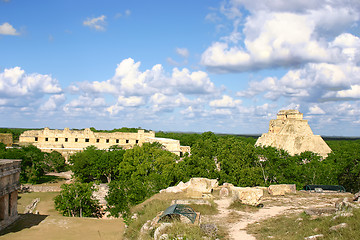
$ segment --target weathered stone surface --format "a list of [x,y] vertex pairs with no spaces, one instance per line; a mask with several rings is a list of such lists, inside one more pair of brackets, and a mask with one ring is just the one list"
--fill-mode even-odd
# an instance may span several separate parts
[[21,184],[20,192],[57,192],[61,191],[61,190],[60,186],[55,186],[39,185],[23,184],[22,186]]
[[153,229],[153,226],[151,224],[151,220],[148,220],[141,228],[140,233],[145,234],[149,231]]
[[330,227],[329,230],[334,231],[338,231],[340,229],[348,227],[348,224],[346,223],[340,223],[340,224]]
[[206,224],[200,224],[200,229],[208,236],[212,237],[216,236],[217,232],[218,232],[218,228],[216,224],[210,223]]
[[357,201],[360,202],[360,191],[354,195],[353,201]]
[[154,233],[154,240],[160,240],[160,238],[162,235],[164,230],[168,227],[172,225],[172,223],[161,223],[158,228],[157,227]]
[[186,154],[186,152],[190,153],[190,147],[186,146],[180,146],[180,141],[178,140],[163,138],[157,138],[154,131],[147,132],[141,129],[136,133],[126,132],[113,132],[109,133],[105,132],[93,132],[91,129],[87,128],[83,130],[70,130],[68,127],[63,130],[44,128],[43,130],[32,130],[26,131],[19,136],[19,144],[23,145],[32,144],[46,152],[50,152],[54,150],[59,151],[64,157],[68,157],[69,155],[80,151],[89,146],[93,145],[100,149],[108,149],[114,145],[119,145],[125,149],[129,149],[136,145],[141,145],[146,142],[152,143],[157,142],[163,145],[165,149],[178,155]]
[[20,186],[19,180],[21,168],[21,160],[0,159],[0,230],[1,230],[9,225],[19,218],[17,210],[18,190]]
[[222,189],[221,187],[219,194],[220,198],[228,197],[229,195],[229,189],[224,187]]
[[296,185],[294,184],[279,184],[277,185],[271,185],[268,187],[268,191],[270,195],[274,195],[275,196],[280,195],[284,195],[290,193],[296,193]]
[[189,193],[193,192],[198,193],[204,193],[204,194],[212,192],[213,188],[218,187],[218,182],[216,179],[198,178],[192,178],[189,180],[189,184],[187,188],[187,192]]
[[105,206],[107,203],[105,199],[106,195],[107,196],[109,189],[108,185],[106,184],[100,184],[95,186],[96,191],[93,192],[93,197],[98,200],[100,205]]
[[207,200],[199,199],[179,199],[177,200],[173,200],[171,203],[171,205],[176,204],[191,205],[189,204],[204,205],[209,205],[210,207],[211,203]]
[[33,212],[37,205],[40,201],[40,198],[37,198],[33,200],[30,204],[26,206],[24,211],[25,215],[27,213],[33,213]]
[[262,196],[263,198],[263,190],[255,188],[245,187],[232,187],[231,190],[234,202],[235,201],[241,201],[241,203],[249,205],[257,206],[261,201]]
[[335,213],[336,211],[336,209],[334,208],[325,207],[323,208],[309,208],[304,211],[307,215],[314,216],[330,216],[330,215]]
[[271,146],[280,149],[284,149],[291,155],[299,154],[303,152],[308,151],[314,152],[319,154],[320,156],[325,157],[331,152],[331,150],[322,138],[318,135],[314,135],[309,125],[307,120],[303,120],[303,114],[296,110],[281,110],[277,115],[277,119],[270,121],[269,128],[269,132],[264,134],[259,138],[255,144],[255,146]]
[[350,211],[354,208],[359,208],[360,206],[358,206],[358,205],[351,202],[349,200],[346,196],[345,198],[339,200],[335,203],[335,207],[337,210],[338,211]]
[[164,192],[169,193],[177,193],[185,191],[187,188],[189,186],[181,181],[177,186],[168,187],[168,188],[160,190],[160,193]]
[[218,182],[216,179],[198,178],[192,178],[186,183],[180,182],[177,186],[169,187],[170,188],[160,190],[160,193],[164,192],[169,193],[187,192],[190,195],[194,196],[198,196],[203,194],[207,194],[211,193],[214,188],[218,187]]
[[315,235],[303,238],[306,240],[313,240],[321,238],[325,237],[324,236],[323,234],[319,234]]

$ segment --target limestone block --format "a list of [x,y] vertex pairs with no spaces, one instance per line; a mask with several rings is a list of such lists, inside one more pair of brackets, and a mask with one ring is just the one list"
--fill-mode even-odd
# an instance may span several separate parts
[[187,184],[188,184],[187,191],[189,193],[202,193],[204,194],[211,193],[213,189],[214,188],[218,187],[218,182],[216,179],[198,178],[191,178]]
[[172,223],[161,223],[158,228],[157,227],[154,233],[154,240],[159,240],[163,233],[166,228],[172,225]]
[[220,198],[228,197],[229,195],[229,189],[224,187],[222,188],[221,189],[219,193]]
[[340,224],[333,226],[328,229],[331,231],[337,231],[343,228],[347,228],[348,226],[348,224],[346,223],[340,223]]
[[166,192],[164,193],[177,193],[185,191],[187,188],[189,186],[181,181],[177,186],[168,187],[168,188],[160,190],[160,193]]
[[296,185],[294,184],[280,184],[276,185],[271,185],[268,187],[268,191],[270,195],[278,196],[279,195],[284,195],[290,193],[296,193]]
[[233,200],[238,200],[242,202],[244,204],[256,206],[261,203],[261,199],[263,196],[263,190],[255,188],[245,187],[232,187],[231,190],[233,198]]

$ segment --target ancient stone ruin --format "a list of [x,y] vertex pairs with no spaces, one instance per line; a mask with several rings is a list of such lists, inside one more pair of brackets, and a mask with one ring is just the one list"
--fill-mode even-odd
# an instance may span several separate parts
[[255,146],[269,146],[285,150],[291,155],[299,154],[306,151],[310,151],[318,154],[324,158],[332,151],[322,138],[318,135],[314,135],[308,123],[308,121],[303,119],[303,114],[296,110],[280,110],[277,115],[277,119],[270,120],[269,128],[269,132],[263,134],[256,142]]
[[140,129],[137,133],[127,132],[94,132],[87,128],[83,130],[70,130],[68,127],[63,130],[52,130],[48,128],[44,128],[43,130],[32,130],[26,131],[20,135],[19,142],[20,145],[32,144],[43,151],[48,152],[55,150],[63,154],[65,158],[72,154],[82,150],[87,147],[92,145],[100,149],[109,149],[112,145],[117,145],[127,149],[134,147],[136,145],[141,145],[146,142],[152,143],[157,142],[163,145],[165,149],[180,156],[187,152],[190,153],[190,146],[180,146],[180,141],[178,140],[163,138],[157,138],[154,131],[147,131]]
[[19,216],[17,210],[18,190],[20,187],[19,179],[20,175],[20,168],[21,160],[16,160],[0,159],[0,230],[6,227],[16,220]]

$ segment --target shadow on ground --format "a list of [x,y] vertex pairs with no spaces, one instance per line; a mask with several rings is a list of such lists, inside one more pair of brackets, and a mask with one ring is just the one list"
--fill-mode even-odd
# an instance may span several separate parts
[[6,228],[1,231],[0,232],[0,236],[13,232],[17,232],[22,230],[26,228],[30,228],[39,224],[47,217],[49,216],[47,215],[42,215],[29,213],[27,214],[19,214],[20,218]]

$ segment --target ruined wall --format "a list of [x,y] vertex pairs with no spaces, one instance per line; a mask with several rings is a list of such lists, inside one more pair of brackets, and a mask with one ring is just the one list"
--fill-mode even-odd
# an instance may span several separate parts
[[283,149],[287,151],[291,155],[299,154],[305,151],[311,151],[319,154],[320,156],[325,157],[331,152],[331,150],[322,138],[318,135],[314,135],[309,125],[307,120],[303,120],[303,114],[296,110],[281,110],[277,115],[277,119],[274,120],[270,120],[269,128],[269,132],[263,134],[257,141],[255,145],[258,146],[271,146],[279,149]]
[[11,146],[13,142],[13,137],[11,133],[0,133],[0,142],[4,143],[7,146]]
[[17,206],[18,190],[20,187],[19,179],[21,170],[20,168],[21,160],[8,160],[0,159],[0,230],[11,224],[13,222],[19,217],[17,211]]
[[92,145],[100,149],[109,149],[112,145],[117,145],[127,149],[131,148],[136,145],[141,145],[145,142],[158,142],[164,145],[167,150],[176,154],[181,155],[180,142],[177,140],[162,138],[155,138],[155,131],[145,132],[144,130],[140,130],[136,133],[124,132],[114,132],[110,133],[98,132],[92,132],[88,127],[84,130],[71,130],[67,128],[63,130],[51,130],[47,127],[42,130],[34,130],[26,131],[20,135],[19,144],[32,144],[45,151],[49,152],[53,150],[59,151],[66,158],[71,154],[78,151],[81,151],[85,148]]

